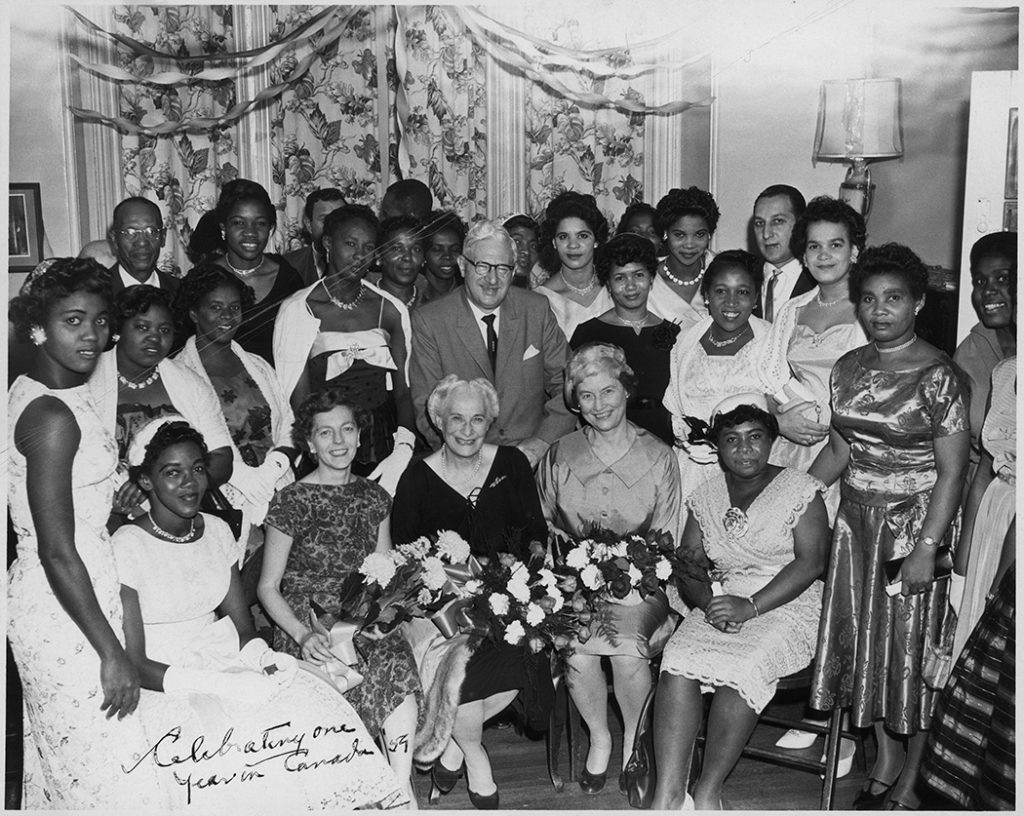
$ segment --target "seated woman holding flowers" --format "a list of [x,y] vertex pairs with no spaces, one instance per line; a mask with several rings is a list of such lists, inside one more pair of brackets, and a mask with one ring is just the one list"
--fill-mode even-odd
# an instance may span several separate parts
[[[586,421],[586,427],[555,441],[538,467],[537,477],[542,507],[550,529],[558,536],[581,539],[598,530],[619,535],[660,531],[677,535],[680,489],[678,462],[672,450],[654,435],[626,420],[627,399],[636,388],[635,377],[620,347],[593,342],[576,350],[567,364],[564,385],[566,401]],[[590,748],[579,784],[585,793],[598,793],[605,784],[612,746],[607,720],[607,686],[600,662],[605,655],[611,659],[615,691],[624,722],[623,757],[629,757],[640,712],[651,685],[649,659],[659,654],[674,628],[664,591],[655,591],[642,600],[627,584],[625,592],[599,610],[597,630],[586,641],[575,644],[567,675],[569,692],[590,732]],[[583,568],[582,579],[598,571],[589,566]]]
[[[687,498],[688,513],[680,546],[693,567],[681,582],[683,596],[693,607],[665,648],[654,715],[658,777],[652,809],[723,809],[722,787],[747,742],[761,712],[774,695],[778,679],[806,667],[814,659],[821,606],[821,576],[827,560],[827,514],[820,493],[825,486],[802,471],[770,465],[767,461],[779,427],[761,394],[744,394],[725,400],[714,412],[711,433],[722,466]],[[692,751],[703,717],[702,692],[713,691],[704,761],[692,800],[687,792]],[[711,583],[702,573],[710,568]]]
[[[276,494],[267,513],[263,563],[257,595],[276,626],[275,648],[321,665],[337,661],[328,636],[311,626],[310,614],[313,603],[326,613],[321,623],[327,630],[341,615],[340,594],[347,575],[370,553],[390,551],[390,497],[384,488],[352,473],[352,466],[366,422],[365,415],[334,389],[308,395],[295,411],[294,442],[316,460],[316,470]],[[373,734],[380,732],[393,768],[415,806],[410,779],[420,683],[408,644],[397,630],[379,638],[365,630],[354,641],[361,658],[357,667],[365,680],[345,694]]]
[[[399,482],[391,516],[393,541],[403,543],[442,531],[452,531],[469,542],[466,554],[485,562],[510,557],[526,563],[533,542],[546,542],[547,530],[528,459],[516,448],[485,443],[485,437],[499,410],[497,391],[487,379],[464,381],[451,374],[440,381],[427,399],[427,413],[444,438],[442,448],[409,467]],[[534,686],[527,680],[541,673],[550,685],[548,662],[535,660],[524,648],[485,640],[468,659],[449,740],[439,742],[432,772],[433,785],[441,793],[451,792],[465,768],[470,799],[478,809],[497,809],[499,800],[487,755],[481,743],[484,723],[509,705],[521,688]],[[410,628],[426,637],[438,635],[432,624],[414,622]],[[504,596],[494,602],[501,614]],[[540,661],[544,672],[535,671]]]
[[197,805],[212,812],[262,812],[269,800],[284,812],[396,805],[407,798],[351,705],[312,667],[273,650],[257,636],[242,589],[234,537],[225,521],[198,511],[209,481],[206,470],[208,452],[202,436],[179,417],[158,418],[138,431],[129,453],[132,477],[148,497],[149,511],[122,527],[111,537],[122,599],[125,648],[143,686],[138,712],[146,737],[145,743],[122,743],[121,768],[134,777],[154,768],[166,809]]

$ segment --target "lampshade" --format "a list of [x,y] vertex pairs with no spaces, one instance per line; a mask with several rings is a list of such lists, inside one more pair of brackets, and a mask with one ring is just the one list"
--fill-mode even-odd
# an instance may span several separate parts
[[813,161],[831,161],[872,160],[902,157],[903,153],[900,113],[901,80],[897,78],[868,79],[862,78],[849,80],[827,80],[821,84],[819,107]]

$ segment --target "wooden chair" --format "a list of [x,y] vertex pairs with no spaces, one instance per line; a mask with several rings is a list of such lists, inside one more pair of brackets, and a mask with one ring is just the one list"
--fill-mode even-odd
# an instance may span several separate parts
[[[832,810],[840,753],[840,739],[845,738],[853,740],[857,743],[856,761],[859,769],[865,770],[864,737],[858,732],[843,731],[842,726],[842,709],[836,708],[831,711],[826,721],[822,722],[779,716],[770,713],[778,697],[796,692],[809,692],[811,683],[811,666],[801,671],[783,678],[779,681],[776,696],[759,718],[758,726],[764,725],[785,730],[797,729],[825,736],[824,759],[811,759],[792,750],[774,747],[768,748],[755,747],[749,744],[743,749],[742,756],[791,768],[815,773],[823,777],[819,806],[820,810]],[[696,777],[703,759],[703,748],[706,737],[706,716],[705,723],[697,740],[694,753],[694,766],[691,773],[691,780]]]

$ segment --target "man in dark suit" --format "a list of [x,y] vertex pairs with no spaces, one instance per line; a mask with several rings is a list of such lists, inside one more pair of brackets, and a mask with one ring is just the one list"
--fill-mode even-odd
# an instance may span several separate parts
[[110,269],[113,296],[128,287],[140,284],[147,284],[173,292],[177,290],[179,283],[178,279],[157,269],[157,264],[166,236],[159,207],[153,202],[143,197],[132,197],[122,201],[115,207],[108,237],[117,261]]
[[328,214],[346,204],[346,200],[340,190],[332,187],[315,190],[307,197],[304,207],[303,226],[310,239],[309,246],[286,253],[284,257],[298,272],[305,286],[311,285],[321,278],[326,272],[325,252],[322,244],[324,220]]
[[441,438],[426,414],[426,400],[440,378],[453,373],[466,380],[483,377],[495,384],[499,399],[500,413],[488,432],[488,442],[518,446],[534,466],[552,443],[573,429],[575,422],[563,399],[563,374],[567,356],[567,344],[545,297],[511,286],[516,254],[514,241],[504,228],[490,221],[479,221],[468,231],[459,261],[466,285],[412,312],[412,350],[410,368],[410,386],[419,429],[435,450]]
[[783,302],[795,296],[805,293],[818,284],[803,266],[802,261],[794,256],[790,247],[790,242],[794,225],[805,209],[806,204],[803,195],[795,188],[788,185],[776,184],[768,187],[760,193],[755,201],[753,217],[753,225],[757,246],[764,262],[764,282],[760,301],[754,311],[756,315],[772,322]]

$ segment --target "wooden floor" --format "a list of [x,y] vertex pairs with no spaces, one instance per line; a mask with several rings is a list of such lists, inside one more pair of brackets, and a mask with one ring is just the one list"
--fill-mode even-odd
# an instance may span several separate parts
[[[554,790],[547,775],[544,740],[533,742],[517,735],[512,728],[487,727],[484,738],[499,789],[501,809],[564,810],[629,810],[628,801],[618,790],[617,777],[621,764],[621,729],[616,725],[614,729],[615,746],[608,784],[598,795],[584,795],[576,783],[566,783],[561,794]],[[749,759],[741,759],[726,784],[724,797],[731,809],[778,810],[817,810],[822,784],[817,775]],[[853,772],[837,782],[834,809],[848,810],[866,775],[855,762]],[[452,793],[442,797],[436,809],[471,809],[464,777]],[[752,739],[752,744],[768,747],[781,735],[778,729],[759,726]],[[432,809],[428,803],[429,777],[424,774],[416,777],[416,787],[421,809]],[[823,744],[820,738],[815,746],[803,753],[810,757],[820,753]],[[561,768],[567,777],[567,753],[563,739]],[[794,705],[786,712],[799,714],[800,706]],[[867,740],[868,752],[874,750],[871,741]]]

